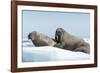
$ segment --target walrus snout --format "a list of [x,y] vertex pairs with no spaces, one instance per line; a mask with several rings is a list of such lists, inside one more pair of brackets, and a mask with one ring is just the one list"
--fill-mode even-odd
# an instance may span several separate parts
[[28,38],[29,39],[31,39],[31,33],[29,33]]
[[59,29],[56,29],[55,39],[57,43],[61,43],[63,34],[63,30],[62,32],[63,29],[61,28],[57,28]]

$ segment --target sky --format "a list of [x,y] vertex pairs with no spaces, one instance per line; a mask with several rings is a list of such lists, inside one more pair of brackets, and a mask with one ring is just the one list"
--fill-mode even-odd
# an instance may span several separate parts
[[68,32],[72,34],[81,38],[90,38],[90,14],[88,13],[70,12],[64,12],[56,11],[58,12],[54,11],[47,11],[31,10],[23,10],[22,13],[22,26],[23,38],[27,38],[28,34],[33,31],[37,31],[42,33],[52,38],[54,38],[56,29],[58,28],[62,28],[66,30]]

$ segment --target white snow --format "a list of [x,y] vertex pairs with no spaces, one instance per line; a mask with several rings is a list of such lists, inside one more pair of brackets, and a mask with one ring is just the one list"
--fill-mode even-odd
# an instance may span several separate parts
[[[83,60],[91,58],[90,57],[90,55],[85,53],[79,52],[75,52],[67,50],[66,50],[59,48],[47,46],[39,47],[35,47],[31,41],[32,40],[24,39],[23,44],[23,53],[21,54],[23,54],[22,58],[23,62],[27,62],[42,61],[58,61],[62,60],[60,61],[67,60]],[[88,43],[90,43],[89,39],[85,38],[83,39]]]
[[74,52],[62,49],[54,47],[46,46],[44,47],[24,47],[23,50],[23,62],[27,62],[40,61],[56,61],[71,60],[80,60],[89,59],[89,55],[85,53],[79,52]]
[[88,38],[84,38],[83,40],[88,43],[90,43],[90,39]]

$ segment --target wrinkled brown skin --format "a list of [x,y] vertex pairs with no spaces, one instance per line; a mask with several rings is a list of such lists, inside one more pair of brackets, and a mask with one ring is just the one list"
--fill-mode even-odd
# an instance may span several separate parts
[[56,30],[55,37],[55,41],[58,43],[53,46],[64,49],[73,51],[77,51],[87,53],[89,54],[90,52],[90,45],[83,40],[77,37],[70,34],[63,29],[61,28],[57,28]]
[[32,39],[30,40],[32,41],[34,45],[39,47],[40,46],[52,46],[64,49],[74,51],[78,52],[76,51],[87,53],[89,54],[90,52],[90,45],[83,40],[77,37],[70,34],[63,29],[62,28],[58,28],[56,31],[55,35],[55,39],[53,39],[41,33],[34,31],[30,33],[29,32],[28,39]]
[[40,46],[54,46],[56,43],[54,40],[47,36],[41,33],[34,31],[30,33],[29,32],[28,39],[32,39],[30,40],[32,41],[34,45],[39,47]]

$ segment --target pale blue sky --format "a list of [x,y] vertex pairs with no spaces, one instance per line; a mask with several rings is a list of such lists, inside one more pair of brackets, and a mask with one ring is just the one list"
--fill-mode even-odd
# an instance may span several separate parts
[[23,38],[27,38],[27,36],[30,32],[35,31],[37,31],[45,34],[49,36],[50,37],[54,38],[56,29],[58,28],[62,28],[66,30],[66,31],[71,33],[82,38],[89,38],[90,36],[90,14],[88,13],[70,12],[60,12],[48,11],[44,11],[28,10],[23,10],[22,13],[22,19],[23,19],[22,23],[23,29],[22,28],[23,32]]

